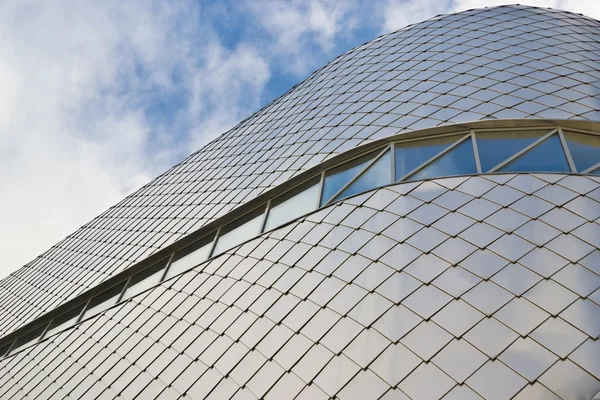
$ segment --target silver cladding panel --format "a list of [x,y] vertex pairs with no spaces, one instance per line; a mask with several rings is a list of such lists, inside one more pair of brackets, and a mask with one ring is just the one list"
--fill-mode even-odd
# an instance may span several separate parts
[[[390,186],[352,197],[264,235],[13,356],[0,361],[0,399],[34,398],[124,399],[317,399],[364,400],[467,398],[506,399],[595,398],[600,388],[600,249],[598,216],[590,217],[589,209],[600,210],[600,178],[551,174],[524,174],[449,178]],[[503,192],[520,193],[502,207],[493,201]],[[565,204],[548,194],[567,191],[573,199]],[[446,208],[453,197],[464,199],[462,206]],[[413,216],[436,215],[424,224],[414,221]],[[536,218],[521,213],[532,209],[546,210]],[[530,207],[523,209],[523,198]]]
[[503,6],[438,17],[403,29],[360,46],[330,62],[287,93],[82,227],[16,272],[0,282],[0,335],[8,333],[157,251],[305,170],[333,156],[372,140],[403,132],[456,123],[489,119],[518,119],[523,118],[600,120],[600,22],[577,14],[524,6]]

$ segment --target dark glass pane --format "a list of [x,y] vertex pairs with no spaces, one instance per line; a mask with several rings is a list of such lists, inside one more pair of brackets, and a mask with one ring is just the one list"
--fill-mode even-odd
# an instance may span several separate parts
[[329,199],[341,189],[360,172],[364,169],[369,162],[378,154],[374,152],[351,161],[327,172],[325,178],[321,198],[321,205],[325,204]]
[[10,352],[11,355],[23,349],[36,342],[41,335],[44,331],[46,325],[39,327],[32,331],[18,338],[15,343]]
[[314,179],[298,188],[294,189],[289,193],[287,193],[272,201],[268,215],[265,230],[270,230],[309,212],[316,209],[317,205],[319,186],[319,179]]
[[355,181],[338,196],[337,195],[336,200],[367,191],[374,188],[389,184],[391,183],[391,155],[390,151],[388,151],[378,160]]
[[592,171],[589,173],[595,175],[600,175],[600,168],[597,169]]
[[170,265],[166,275],[166,279],[176,275],[193,267],[208,259],[212,245],[214,241],[214,234],[200,240],[185,248],[176,252]]
[[421,180],[436,177],[456,175],[473,174],[477,172],[473,151],[472,142],[470,137],[444,155],[413,175],[407,179],[414,180]]
[[540,131],[503,132],[476,133],[477,144],[482,172],[486,172],[536,141],[549,132],[549,130],[542,130]]
[[217,241],[214,252],[215,255],[234,247],[259,234],[264,214],[264,208],[250,213],[229,224],[222,229]]
[[518,158],[498,170],[502,172],[569,172],[570,170],[559,137],[555,134]]
[[116,304],[121,293],[125,283],[121,283],[108,290],[97,296],[91,299],[85,311],[83,319],[99,313],[111,307]]
[[395,178],[399,180],[418,167],[435,156],[462,137],[461,135],[441,138],[429,139],[407,143],[395,144]]
[[123,298],[127,299],[132,297],[159,283],[164,273],[164,269],[168,261],[168,258],[160,261],[132,277],[129,282],[124,295]]
[[588,135],[569,132],[564,132],[568,147],[577,170],[579,172],[583,171],[591,167],[600,162],[600,137],[592,135]]
[[82,311],[85,304],[83,304],[70,310],[53,319],[49,327],[44,336],[47,337],[52,335],[76,323]]

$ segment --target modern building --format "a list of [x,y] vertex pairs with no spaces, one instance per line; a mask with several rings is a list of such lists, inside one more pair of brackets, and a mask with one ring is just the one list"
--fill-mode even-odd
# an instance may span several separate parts
[[301,400],[498,399],[600,399],[600,65],[600,22],[575,13],[515,5],[473,10],[433,18],[370,41],[333,60],[297,86],[93,220],[0,283],[0,399],[297,399]]

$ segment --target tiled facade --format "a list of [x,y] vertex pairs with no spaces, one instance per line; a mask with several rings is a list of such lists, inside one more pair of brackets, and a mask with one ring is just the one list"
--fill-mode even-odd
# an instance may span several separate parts
[[556,174],[510,174],[449,178],[386,187],[347,199],[257,238],[124,303],[0,362],[0,398],[37,398],[130,399],[330,399],[478,399],[590,398],[600,391],[600,240],[600,179]]
[[[462,176],[396,184],[347,198],[260,236],[83,322],[0,360],[0,398],[165,399],[374,399],[600,399],[600,178],[589,175],[540,173]],[[332,157],[374,140],[427,128],[485,120],[575,120],[600,122],[600,22],[577,14],[522,6],[504,6],[437,17],[373,40],[335,59],[296,87],[99,216],[0,283],[0,335],[9,334],[234,209]]]

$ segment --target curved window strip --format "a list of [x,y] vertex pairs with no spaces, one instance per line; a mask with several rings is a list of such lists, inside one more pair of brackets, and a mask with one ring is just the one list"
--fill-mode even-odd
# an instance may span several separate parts
[[262,233],[276,228],[326,205],[357,194],[394,183],[460,175],[469,175],[481,173],[530,172],[568,172],[600,175],[600,135],[592,132],[579,132],[571,129],[563,131],[561,127],[519,129],[480,129],[401,141],[391,141],[377,150],[362,154],[325,170],[286,192],[277,196],[251,211],[186,247],[177,251],[113,287],[93,297],[88,301],[58,316],[43,326],[35,328],[0,348],[0,355],[10,356],[45,338],[68,328],[82,320],[91,317],[160,283],[192,268]]

